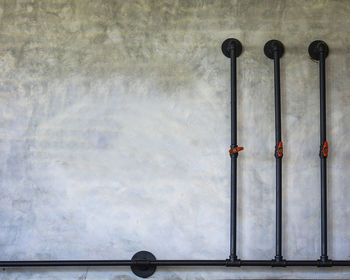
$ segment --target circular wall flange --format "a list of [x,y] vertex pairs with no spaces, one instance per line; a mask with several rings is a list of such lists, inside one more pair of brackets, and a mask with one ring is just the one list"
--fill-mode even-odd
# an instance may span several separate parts
[[221,48],[224,55],[229,58],[231,57],[230,54],[231,48],[234,47],[234,51],[235,57],[239,57],[241,55],[242,51],[242,45],[239,40],[232,38],[228,38],[222,43],[222,47]]
[[[139,277],[145,278],[149,277],[154,274],[154,273],[156,270],[156,265],[148,265],[144,266],[140,265],[131,265],[131,269],[133,273]],[[140,251],[136,253],[135,253],[132,258],[131,260],[133,261],[137,261],[138,260],[140,261],[145,260],[150,261],[154,261],[156,260],[155,256],[151,253],[147,251]]]
[[274,54],[275,50],[277,50],[280,58],[283,56],[284,52],[284,48],[283,43],[277,40],[271,40],[267,42],[264,47],[264,52],[267,57],[271,59],[274,59]]
[[314,60],[319,60],[320,58],[320,53],[322,49],[322,47],[325,54],[325,59],[328,55],[329,51],[328,45],[325,42],[320,40],[315,40],[317,41],[313,41],[309,46],[308,50],[310,57]]

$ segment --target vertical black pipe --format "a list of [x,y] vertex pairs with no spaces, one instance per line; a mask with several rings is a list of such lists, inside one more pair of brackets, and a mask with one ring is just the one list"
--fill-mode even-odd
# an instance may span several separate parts
[[320,260],[324,262],[328,261],[327,244],[327,167],[328,145],[326,138],[326,92],[325,69],[325,59],[328,55],[329,50],[327,44],[322,41],[318,40],[311,43],[309,47],[309,53],[312,59],[319,61],[319,76],[320,98],[320,150],[319,154],[320,158],[321,190],[321,253]]
[[281,141],[281,108],[280,87],[280,58],[279,51],[276,47],[276,49],[274,49],[274,91],[275,111],[275,140],[277,146],[280,141]]
[[241,54],[242,50],[242,45],[237,39],[229,38],[222,43],[222,50],[225,56],[229,57],[231,61],[231,144],[230,148],[231,166],[231,198],[230,221],[230,253],[229,260],[232,262],[238,259],[237,258],[236,237],[237,233],[237,161],[238,153],[242,148],[237,146],[237,92],[236,75],[237,77],[236,68],[236,58]]
[[269,58],[274,60],[274,92],[275,114],[275,147],[276,169],[276,230],[275,261],[280,263],[283,259],[282,252],[282,168],[283,146],[281,138],[281,108],[280,85],[280,59],[284,53],[284,49],[283,45],[280,41],[274,40],[270,40],[265,44],[264,51],[265,55]]
[[[282,158],[275,155],[276,159],[276,254],[275,258],[282,259]],[[274,96],[275,102],[275,138],[276,150],[281,140],[281,118],[280,83],[280,72],[279,65],[280,67],[279,58],[279,54],[278,49],[274,49],[274,76],[275,92]]]
[[[327,173],[326,169],[327,163],[327,158],[322,154],[320,155],[321,165],[321,259],[328,259],[327,252]],[[323,149],[323,146],[326,141],[326,111],[325,88],[325,60],[324,51],[322,47],[320,49],[319,73],[320,83],[320,145]]]
[[235,50],[235,46],[233,45],[230,50],[231,68],[231,144],[237,145],[237,89],[236,80],[237,82],[236,73],[236,61]]
[[[236,248],[236,235],[237,229],[236,225],[237,213],[237,156],[231,154],[231,211],[230,234],[230,260],[234,260],[237,259]],[[236,92],[237,88],[236,83],[236,62],[235,49],[234,44],[230,50],[231,62],[231,149],[237,146],[237,111],[236,113],[237,104],[236,100],[237,100]]]

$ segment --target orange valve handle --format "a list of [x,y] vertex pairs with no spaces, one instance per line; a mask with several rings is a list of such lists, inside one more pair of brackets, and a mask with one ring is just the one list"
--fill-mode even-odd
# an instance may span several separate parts
[[278,145],[277,152],[277,156],[281,158],[283,155],[283,144],[281,140]]
[[322,152],[323,156],[326,157],[328,156],[328,143],[326,140],[323,145]]
[[230,149],[229,152],[231,154],[237,154],[239,151],[244,150],[244,147],[234,147]]

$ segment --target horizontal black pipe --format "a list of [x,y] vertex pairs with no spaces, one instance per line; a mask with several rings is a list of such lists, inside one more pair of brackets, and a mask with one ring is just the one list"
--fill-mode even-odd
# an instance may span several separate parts
[[146,265],[169,266],[225,266],[227,262],[226,260],[157,260],[153,261],[143,260],[55,260],[51,261],[0,261],[0,267],[30,267],[69,266],[115,266]]
[[[320,260],[284,260],[280,262],[276,262],[275,260],[238,260],[232,263],[228,260],[157,260],[153,261],[143,260],[53,260],[51,261],[0,261],[0,267],[46,267],[69,266],[127,266],[136,265],[145,266],[149,265],[164,266],[226,266],[230,267],[247,266],[271,266],[275,267],[296,266],[325,266]],[[350,266],[350,260],[329,260],[327,266]]]
[[51,261],[0,261],[0,267],[34,267],[65,266],[130,266],[134,262],[130,260],[53,260]]

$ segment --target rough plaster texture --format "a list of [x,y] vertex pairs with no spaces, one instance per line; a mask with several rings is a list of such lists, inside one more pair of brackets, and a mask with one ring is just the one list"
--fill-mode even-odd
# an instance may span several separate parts
[[[240,39],[244,46],[244,52],[238,60],[238,93],[239,143],[245,147],[239,158],[239,186],[238,249],[240,257],[246,259],[271,259],[274,255],[274,156],[273,63],[262,54],[265,42],[273,38],[281,40],[286,46],[285,56],[281,59],[282,123],[285,152],[283,171],[283,225],[284,257],[296,259],[317,259],[320,254],[320,211],[318,66],[308,58],[307,47],[313,39],[323,39],[329,44],[330,54],[327,60],[327,95],[329,155],[329,256],[335,259],[350,259],[350,191],[349,187],[350,159],[350,74],[350,1],[175,1],[1,0],[0,5],[0,179],[1,185],[0,208],[0,255],[2,260],[87,259],[129,259],[137,250],[150,250],[160,259],[224,259],[228,257],[229,231],[229,161],[228,150],[230,139],[229,60],[221,54],[221,42],[230,36]],[[288,268],[282,269],[260,268],[160,268],[152,279],[310,278],[350,278],[350,268]],[[128,268],[90,268],[33,269],[6,269],[0,273],[0,279],[136,279]]]

